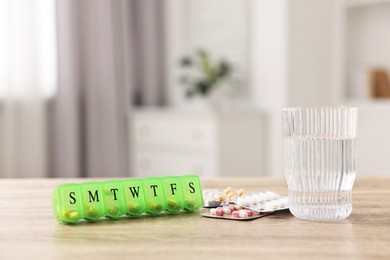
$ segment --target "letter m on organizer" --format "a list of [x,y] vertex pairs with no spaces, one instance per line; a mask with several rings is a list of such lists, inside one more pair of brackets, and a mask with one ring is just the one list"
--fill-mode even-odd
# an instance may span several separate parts
[[99,202],[98,191],[99,190],[95,190],[94,196],[91,191],[88,191],[89,195],[89,202],[95,201],[96,199],[96,202]]

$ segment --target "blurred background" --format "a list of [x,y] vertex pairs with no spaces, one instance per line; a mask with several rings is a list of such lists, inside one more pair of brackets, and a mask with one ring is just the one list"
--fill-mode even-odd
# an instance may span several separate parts
[[390,0],[100,0],[0,0],[0,178],[62,177],[139,177],[194,173],[204,176],[282,176],[281,108],[287,106],[351,105],[359,107],[359,132],[357,156],[358,175],[387,175],[390,171],[390,85],[389,76],[390,62]]

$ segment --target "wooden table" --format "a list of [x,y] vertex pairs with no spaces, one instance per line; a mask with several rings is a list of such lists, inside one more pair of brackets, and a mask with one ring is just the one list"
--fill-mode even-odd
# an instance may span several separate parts
[[[321,223],[299,220],[286,211],[251,221],[233,221],[203,218],[197,213],[186,213],[175,215],[147,216],[135,219],[126,218],[75,225],[65,225],[55,222],[51,207],[51,193],[58,184],[66,182],[81,182],[86,180],[56,180],[52,179],[34,180],[0,180],[0,259],[30,258],[37,259],[78,259],[82,257],[114,259],[205,259],[210,258],[237,259],[241,257],[257,259],[268,258],[278,259],[287,258],[377,258],[390,259],[390,177],[367,178],[357,178],[354,188],[354,209],[352,215],[346,220],[336,223]],[[230,186],[259,190],[270,190],[286,194],[286,185],[283,178],[261,178],[256,179],[235,179],[201,180],[204,188],[223,188]]]

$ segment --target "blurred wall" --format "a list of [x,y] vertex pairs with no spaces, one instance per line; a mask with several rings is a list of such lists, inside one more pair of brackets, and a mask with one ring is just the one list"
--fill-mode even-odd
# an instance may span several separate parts
[[289,47],[289,69],[288,106],[304,106],[309,105],[313,106],[324,105],[328,105],[334,102],[332,92],[334,88],[336,74],[333,67],[335,63],[336,55],[335,45],[337,40],[335,32],[337,24],[335,20],[336,16],[336,7],[335,0],[296,0],[290,1],[289,16],[288,21],[289,25],[289,37],[288,41]]

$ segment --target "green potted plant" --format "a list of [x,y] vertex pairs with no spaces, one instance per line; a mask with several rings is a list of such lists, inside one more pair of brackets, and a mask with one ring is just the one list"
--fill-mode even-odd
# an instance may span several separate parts
[[212,95],[216,92],[217,89],[222,88],[232,74],[232,67],[229,62],[223,59],[219,60],[213,60],[210,56],[204,49],[200,49],[192,56],[185,56],[180,61],[180,65],[184,72],[179,81],[184,88],[184,93],[187,99],[193,99],[210,100]]

